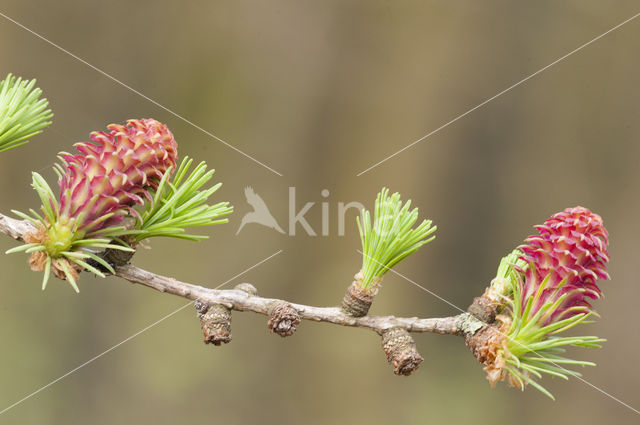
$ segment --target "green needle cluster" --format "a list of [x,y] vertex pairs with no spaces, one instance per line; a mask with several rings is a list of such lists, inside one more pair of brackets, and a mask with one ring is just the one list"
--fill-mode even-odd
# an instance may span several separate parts
[[[42,176],[33,171],[32,175],[33,179],[32,185],[42,202],[42,215],[32,209],[29,210],[30,215],[15,210],[11,211],[18,216],[31,222],[38,229],[49,234],[46,242],[32,242],[10,249],[6,253],[24,252],[30,254],[37,252],[46,253],[42,286],[42,290],[46,288],[54,262],[63,273],[66,279],[76,292],[80,292],[69,264],[74,263],[100,277],[105,277],[104,273],[87,262],[92,260],[99,264],[111,273],[115,273],[113,267],[96,254],[96,250],[111,249],[126,251],[135,251],[117,238],[125,233],[123,226],[114,226],[101,229],[99,231],[86,233],[78,231],[77,224],[82,220],[77,220],[71,223],[61,223],[58,219],[60,212],[60,205],[52,190]],[[103,220],[109,218],[113,213],[103,216]],[[118,240],[122,245],[112,243]],[[69,262],[58,261],[63,258]]]
[[567,347],[574,346],[599,348],[604,339],[594,336],[575,336],[561,337],[557,335],[568,330],[581,323],[590,323],[587,319],[596,313],[591,312],[575,315],[563,320],[540,326],[541,320],[558,306],[564,298],[560,298],[554,303],[547,303],[533,315],[531,308],[533,301],[538,298],[547,290],[548,278],[543,281],[535,295],[522,302],[522,289],[518,279],[517,273],[514,269],[511,279],[513,297],[509,302],[512,313],[512,322],[507,334],[507,344],[503,354],[506,363],[505,368],[512,376],[519,387],[524,388],[525,384],[530,384],[553,400],[553,395],[534,379],[541,379],[543,374],[554,376],[567,380],[569,376],[581,376],[580,373],[566,368],[573,366],[595,366],[596,363],[571,359],[564,356]]
[[390,269],[401,261],[417,251],[419,247],[435,239],[435,235],[431,236],[436,230],[437,226],[432,227],[432,221],[425,220],[415,228],[412,228],[418,219],[418,208],[410,210],[411,199],[403,205],[398,192],[390,196],[388,188],[383,188],[376,197],[373,224],[369,211],[364,210],[362,216],[362,222],[358,216],[357,221],[362,243],[363,259],[362,271],[363,279],[361,284],[363,288],[368,288],[376,278],[380,278]]
[[42,132],[44,128],[51,124],[52,113],[48,106],[48,102],[46,98],[39,99],[42,93],[41,89],[35,87],[36,79],[29,81],[9,75],[0,83],[0,152],[5,151],[26,144],[30,138]]
[[233,213],[233,207],[227,202],[221,202],[214,205],[205,204],[209,197],[221,187],[221,182],[205,190],[201,189],[213,176],[214,170],[207,171],[207,166],[205,162],[200,162],[190,174],[189,173],[193,160],[186,156],[180,164],[174,176],[170,179],[172,170],[170,169],[165,173],[153,197],[153,201],[146,204],[145,209],[136,221],[135,229],[132,233],[137,243],[146,238],[161,236],[178,238],[196,241],[208,236],[185,233],[185,228],[227,223],[228,219],[219,218]]

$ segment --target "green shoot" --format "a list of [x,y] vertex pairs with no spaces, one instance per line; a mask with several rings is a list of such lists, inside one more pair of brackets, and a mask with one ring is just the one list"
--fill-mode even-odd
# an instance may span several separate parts
[[178,238],[196,241],[208,236],[186,233],[185,227],[195,227],[227,223],[228,219],[219,218],[233,213],[233,207],[227,202],[221,202],[214,205],[206,204],[208,198],[220,188],[221,182],[205,190],[201,189],[213,176],[214,170],[207,171],[207,166],[204,161],[199,164],[189,173],[193,160],[186,156],[180,164],[171,180],[172,169],[167,170],[159,184],[158,188],[153,194],[153,201],[146,204],[145,209],[136,220],[134,230],[130,232],[137,243],[148,238],[161,236]]
[[411,203],[410,199],[403,205],[398,192],[390,196],[388,188],[383,188],[375,200],[374,220],[372,224],[370,212],[364,209],[362,216],[362,222],[358,216],[357,221],[362,243],[363,258],[362,271],[363,276],[362,287],[367,289],[378,278],[382,277],[389,270],[398,263],[412,254],[421,246],[435,239],[435,235],[431,236],[438,227],[431,227],[432,221],[425,220],[415,228],[411,229],[418,219],[418,209],[409,210]]
[[48,102],[46,98],[39,99],[42,93],[41,89],[35,87],[36,80],[23,80],[9,74],[6,78],[0,82],[0,152],[8,150],[28,143],[30,138],[42,132],[44,128],[51,124],[52,113],[48,106]]

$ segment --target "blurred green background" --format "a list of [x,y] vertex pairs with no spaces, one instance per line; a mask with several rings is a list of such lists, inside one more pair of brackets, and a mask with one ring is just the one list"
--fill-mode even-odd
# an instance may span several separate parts
[[[168,124],[180,144],[180,154],[207,161],[224,184],[215,199],[231,201],[236,209],[230,224],[206,230],[213,238],[200,243],[157,239],[134,256],[135,265],[213,288],[281,249],[283,253],[226,285],[251,281],[263,295],[316,305],[336,305],[360,266],[354,210],[349,211],[346,236],[337,236],[337,203],[359,201],[370,207],[383,184],[409,198],[438,226],[437,239],[399,266],[398,271],[464,309],[492,278],[499,260],[553,212],[581,204],[602,215],[611,235],[611,282],[602,283],[606,297],[595,304],[603,319],[580,330],[609,339],[602,349],[573,351],[574,357],[597,362],[599,366],[584,370],[584,379],[635,407],[640,407],[638,247],[640,98],[638,94],[640,19],[630,23],[360,177],[356,174],[640,11],[637,2],[557,1],[517,2],[299,1],[2,1],[1,12],[282,173],[281,178],[0,16],[0,73],[37,78],[55,113],[54,124],[25,147],[1,154],[0,211],[35,209],[39,201],[30,186],[30,171],[41,171],[53,184],[55,155],[110,123],[151,116]],[[105,424],[140,423],[389,424],[444,423],[448,424],[637,423],[638,415],[579,380],[543,379],[556,398],[555,403],[529,387],[524,393],[501,384],[493,390],[460,338],[426,334],[415,337],[425,361],[416,375],[396,378],[381,349],[379,337],[371,332],[305,322],[291,339],[268,334],[264,315],[234,313],[233,342],[223,347],[204,346],[195,312],[189,307],[0,416],[0,424]],[[184,305],[186,301],[112,278],[81,277],[79,296],[64,283],[54,280],[43,294],[39,275],[29,272],[24,254],[0,257],[0,410]],[[235,236],[241,217],[250,210],[242,189],[250,185],[261,195],[285,230],[288,216],[288,187],[296,187],[298,210],[305,202],[316,202],[306,217],[318,234],[322,225],[320,202],[329,202],[331,235],[310,237],[299,227],[293,237],[253,224]],[[372,313],[430,317],[456,314],[455,309],[391,273],[372,309]],[[0,252],[17,245],[12,239],[1,237]]]

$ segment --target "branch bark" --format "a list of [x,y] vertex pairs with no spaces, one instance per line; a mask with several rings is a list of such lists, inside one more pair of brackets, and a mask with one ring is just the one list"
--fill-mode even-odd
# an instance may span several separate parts
[[367,316],[356,318],[346,314],[338,307],[319,307],[294,303],[283,300],[252,295],[244,291],[236,289],[218,290],[182,282],[172,278],[155,274],[132,265],[116,267],[116,275],[130,282],[140,284],[162,292],[168,293],[192,300],[199,300],[208,304],[221,304],[232,310],[243,311],[250,311],[261,314],[268,315],[272,306],[278,303],[287,302],[297,311],[302,319],[320,322],[326,322],[345,326],[367,328],[381,334],[385,330],[397,327],[402,328],[410,332],[429,332],[441,334],[461,334],[463,330],[463,323],[467,317],[468,313],[450,317],[438,318],[421,318],[415,317],[407,318],[391,316]]
[[35,230],[35,228],[29,221],[25,220],[18,220],[4,215],[0,213],[0,232],[5,234],[17,240],[22,240],[22,236],[27,232]]

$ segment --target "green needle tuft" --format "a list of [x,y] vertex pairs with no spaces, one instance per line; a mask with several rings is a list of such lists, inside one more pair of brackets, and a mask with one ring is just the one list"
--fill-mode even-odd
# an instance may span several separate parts
[[30,138],[42,132],[44,128],[51,124],[52,113],[48,106],[48,102],[46,98],[39,99],[42,93],[41,89],[35,87],[36,80],[25,80],[9,75],[0,83],[0,152],[8,150],[28,143]]
[[363,258],[362,273],[363,277],[361,286],[366,289],[378,278],[382,277],[389,270],[398,263],[412,254],[421,246],[435,239],[435,235],[431,236],[437,229],[430,220],[425,220],[415,228],[411,229],[418,219],[418,209],[409,210],[411,203],[410,199],[403,205],[398,192],[390,196],[388,188],[383,188],[375,201],[374,219],[372,224],[370,212],[364,209],[362,216],[362,222],[358,216],[357,221],[362,243]]
[[233,207],[227,202],[221,202],[214,205],[205,204],[209,197],[221,187],[221,182],[207,189],[201,189],[213,176],[214,170],[207,171],[207,166],[205,162],[199,163],[192,172],[188,174],[193,162],[191,158],[185,157],[180,164],[174,176],[170,180],[172,169],[167,170],[153,196],[153,201],[145,204],[145,209],[136,220],[135,230],[131,231],[136,242],[148,238],[161,236],[178,238],[196,241],[208,236],[186,233],[185,228],[220,224],[229,222],[227,218],[220,218],[233,213]]

